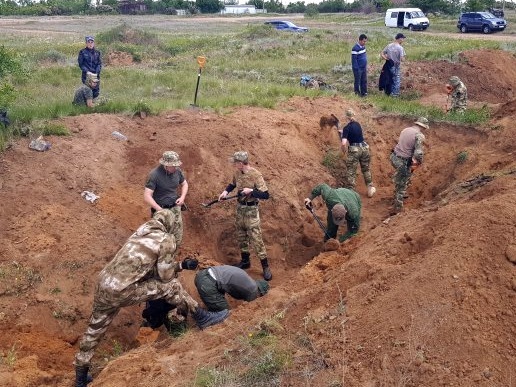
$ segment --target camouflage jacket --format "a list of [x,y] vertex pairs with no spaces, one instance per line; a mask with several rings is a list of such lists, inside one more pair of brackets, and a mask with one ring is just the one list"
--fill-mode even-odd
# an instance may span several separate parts
[[[235,172],[233,178],[232,185],[236,187],[238,191],[242,190],[244,188],[249,188],[256,189],[262,192],[266,192],[268,189],[262,175],[259,171],[251,167],[245,174],[239,171]],[[251,196],[244,197],[237,199],[240,203],[257,201],[258,199]]]
[[464,112],[466,109],[468,96],[467,95],[467,88],[461,81],[453,90],[451,94],[451,104],[450,111],[460,112]]
[[143,282],[151,278],[159,280],[163,282],[168,282],[172,280],[180,270],[180,264],[175,260],[176,242],[173,235],[167,233],[164,225],[155,219],[152,219],[142,225],[133,233],[111,261],[104,268],[99,275],[99,287],[112,292],[119,292],[131,285],[139,282]]

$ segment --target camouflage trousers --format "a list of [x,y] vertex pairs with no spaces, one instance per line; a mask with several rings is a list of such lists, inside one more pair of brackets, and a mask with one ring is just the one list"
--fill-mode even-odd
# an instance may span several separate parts
[[260,260],[267,259],[267,253],[262,237],[260,222],[259,210],[257,205],[253,206],[237,205],[236,216],[236,220],[235,224],[237,233],[237,239],[241,252],[245,253],[249,253],[249,247],[251,243]]
[[81,340],[79,347],[79,351],[76,355],[74,364],[77,366],[89,366],[95,349],[109,326],[122,307],[130,306],[151,300],[164,299],[169,303],[173,305],[186,307],[191,313],[196,311],[198,304],[183,288],[179,281],[175,280],[165,283],[155,279],[151,279],[147,281],[133,284],[122,291],[114,293],[108,289],[101,288],[97,285],[94,298],[92,313],[89,320],[89,324]]
[[406,193],[407,188],[410,181],[411,175],[410,167],[408,165],[408,160],[404,158],[399,157],[392,151],[390,158],[391,163],[395,170],[392,180],[394,184],[394,208],[397,210],[401,210],[403,206],[403,199]]
[[347,187],[355,190],[356,182],[357,168],[359,163],[363,175],[366,186],[372,184],[372,176],[370,170],[370,151],[369,146],[364,147],[354,146],[350,146],[348,149],[348,153],[346,162],[347,172],[346,170]]

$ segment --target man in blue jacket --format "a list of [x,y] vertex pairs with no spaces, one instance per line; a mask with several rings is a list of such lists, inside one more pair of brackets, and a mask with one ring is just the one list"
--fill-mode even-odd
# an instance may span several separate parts
[[359,36],[358,42],[352,47],[351,56],[352,68],[354,76],[354,90],[355,94],[363,97],[367,95],[367,58],[366,49],[367,37],[364,33]]
[[[86,43],[86,47],[80,50],[78,57],[78,64],[82,71],[82,83],[86,84],[87,73],[89,72],[95,74],[96,74],[96,78],[100,81],[100,74],[102,67],[102,63],[101,54],[95,47],[94,36],[86,36],[85,39]],[[100,84],[98,81],[96,87],[92,89],[93,91],[93,97],[94,99],[98,97],[100,92]]]

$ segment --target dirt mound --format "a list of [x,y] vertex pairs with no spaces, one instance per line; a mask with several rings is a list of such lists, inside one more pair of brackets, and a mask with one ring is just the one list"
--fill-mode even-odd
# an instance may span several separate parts
[[[7,386],[70,386],[74,377],[71,362],[89,315],[96,275],[138,225],[150,216],[142,198],[144,179],[165,149],[179,152],[190,187],[187,200],[190,209],[185,213],[185,240],[180,255],[194,254],[207,262],[234,263],[240,258],[233,232],[234,203],[224,202],[207,209],[200,204],[216,198],[228,182],[232,170],[226,158],[239,148],[249,150],[251,163],[263,173],[272,197],[260,205],[263,231],[274,276],[268,295],[251,303],[232,301],[232,314],[225,323],[201,332],[194,328],[178,339],[139,330],[143,305],[123,309],[108,330],[94,357],[94,386],[137,386],[190,385],[199,366],[217,365],[226,368],[242,354],[242,340],[266,320],[279,320],[272,330],[289,354],[289,365],[280,377],[283,385],[379,385],[434,386],[509,385],[516,358],[514,303],[516,295],[516,270],[514,264],[516,203],[514,101],[505,101],[484,129],[433,123],[428,131],[425,162],[417,171],[410,186],[406,212],[388,219],[392,193],[391,172],[388,155],[401,129],[411,124],[411,120],[378,114],[366,100],[352,102],[337,98],[293,98],[275,109],[239,108],[222,115],[195,109],[176,111],[145,118],[97,114],[62,119],[73,135],[49,138],[53,148],[45,153],[30,150],[24,137],[1,155],[0,174],[1,211],[0,284],[0,384]],[[319,127],[320,116],[334,113],[340,117],[346,108],[355,109],[373,151],[372,172],[378,191],[372,199],[367,198],[365,184],[359,179],[357,189],[363,200],[361,233],[345,243],[325,247],[322,230],[302,202],[317,182],[340,183],[327,169],[342,160],[327,157],[339,148],[336,129]],[[492,83],[511,75],[512,68],[494,67],[483,75]],[[183,273],[182,282],[194,296],[193,273]],[[258,279],[262,273],[254,255],[249,274]],[[91,204],[81,196],[82,191],[92,191],[101,198]],[[325,222],[325,209],[317,198],[314,211]],[[129,141],[119,141],[111,135],[116,130],[127,136]],[[448,75],[435,82],[441,92]],[[509,60],[504,53],[492,52],[500,61]],[[435,73],[422,65],[421,76]],[[476,97],[476,101],[490,101],[490,95]]]
[[473,106],[480,107],[486,104],[499,104],[516,99],[516,57],[513,53],[491,50],[472,50],[459,53],[457,63],[443,60],[437,61],[413,62],[404,67],[404,87],[407,91],[414,90],[422,94],[421,102],[428,104],[446,107],[446,95],[444,87],[450,77],[454,75],[459,77],[465,84],[468,90],[468,97]]
[[109,53],[108,54],[106,60],[105,60],[107,64],[114,66],[127,66],[133,64],[133,59],[132,55],[126,52],[117,51],[113,51]]

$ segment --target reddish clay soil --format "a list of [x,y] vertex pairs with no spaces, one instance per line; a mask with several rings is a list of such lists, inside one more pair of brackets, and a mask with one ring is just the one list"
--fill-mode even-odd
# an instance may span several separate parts
[[[203,260],[232,264],[239,258],[233,231],[234,203],[225,202],[206,210],[200,203],[215,199],[229,181],[233,169],[226,159],[236,150],[249,150],[251,163],[263,173],[272,197],[261,205],[262,226],[274,276],[269,294],[251,303],[232,301],[232,313],[224,323],[201,332],[193,326],[180,338],[170,338],[162,328],[154,333],[139,329],[143,305],[123,309],[108,330],[95,355],[92,386],[190,386],[200,366],[228,367],[229,354],[238,354],[243,338],[274,316],[280,323],[273,331],[290,355],[290,362],[274,386],[514,386],[516,378],[516,141],[516,101],[513,96],[516,80],[516,59],[506,52],[469,52],[462,53],[460,63],[436,62],[406,64],[405,87],[422,94],[422,102],[445,107],[444,82],[453,74],[466,82],[473,104],[488,104],[494,117],[481,128],[432,123],[427,135],[425,163],[415,172],[404,212],[388,219],[393,187],[388,155],[401,129],[413,123],[408,119],[380,114],[365,100],[347,101],[340,97],[294,98],[273,109],[236,108],[222,114],[192,108],[143,118],[118,115],[91,114],[60,120],[71,130],[71,136],[46,138],[53,144],[51,150],[39,153],[28,148],[29,139],[21,138],[0,156],[0,191],[2,200],[0,222],[0,386],[72,386],[74,378],[72,362],[90,313],[96,276],[136,227],[148,219],[149,212],[142,199],[145,177],[165,149],[179,152],[189,184],[184,244],[179,255],[196,254]],[[378,193],[369,200],[360,174],[357,189],[364,201],[360,234],[331,252],[321,243],[323,233],[302,203],[314,185],[325,182],[335,186],[341,182],[321,163],[329,149],[339,149],[336,129],[319,128],[319,117],[333,113],[341,117],[347,107],[356,109],[373,153],[372,170]],[[196,298],[192,272],[181,274],[181,281]],[[94,205],[80,196],[85,189],[101,197]],[[260,278],[259,264],[253,255],[250,275]],[[324,220],[326,214],[319,198],[315,200],[317,214]],[[115,129],[129,138],[125,143],[111,137]],[[466,161],[458,163],[457,155],[466,151]],[[117,345],[124,351],[114,359]]]

